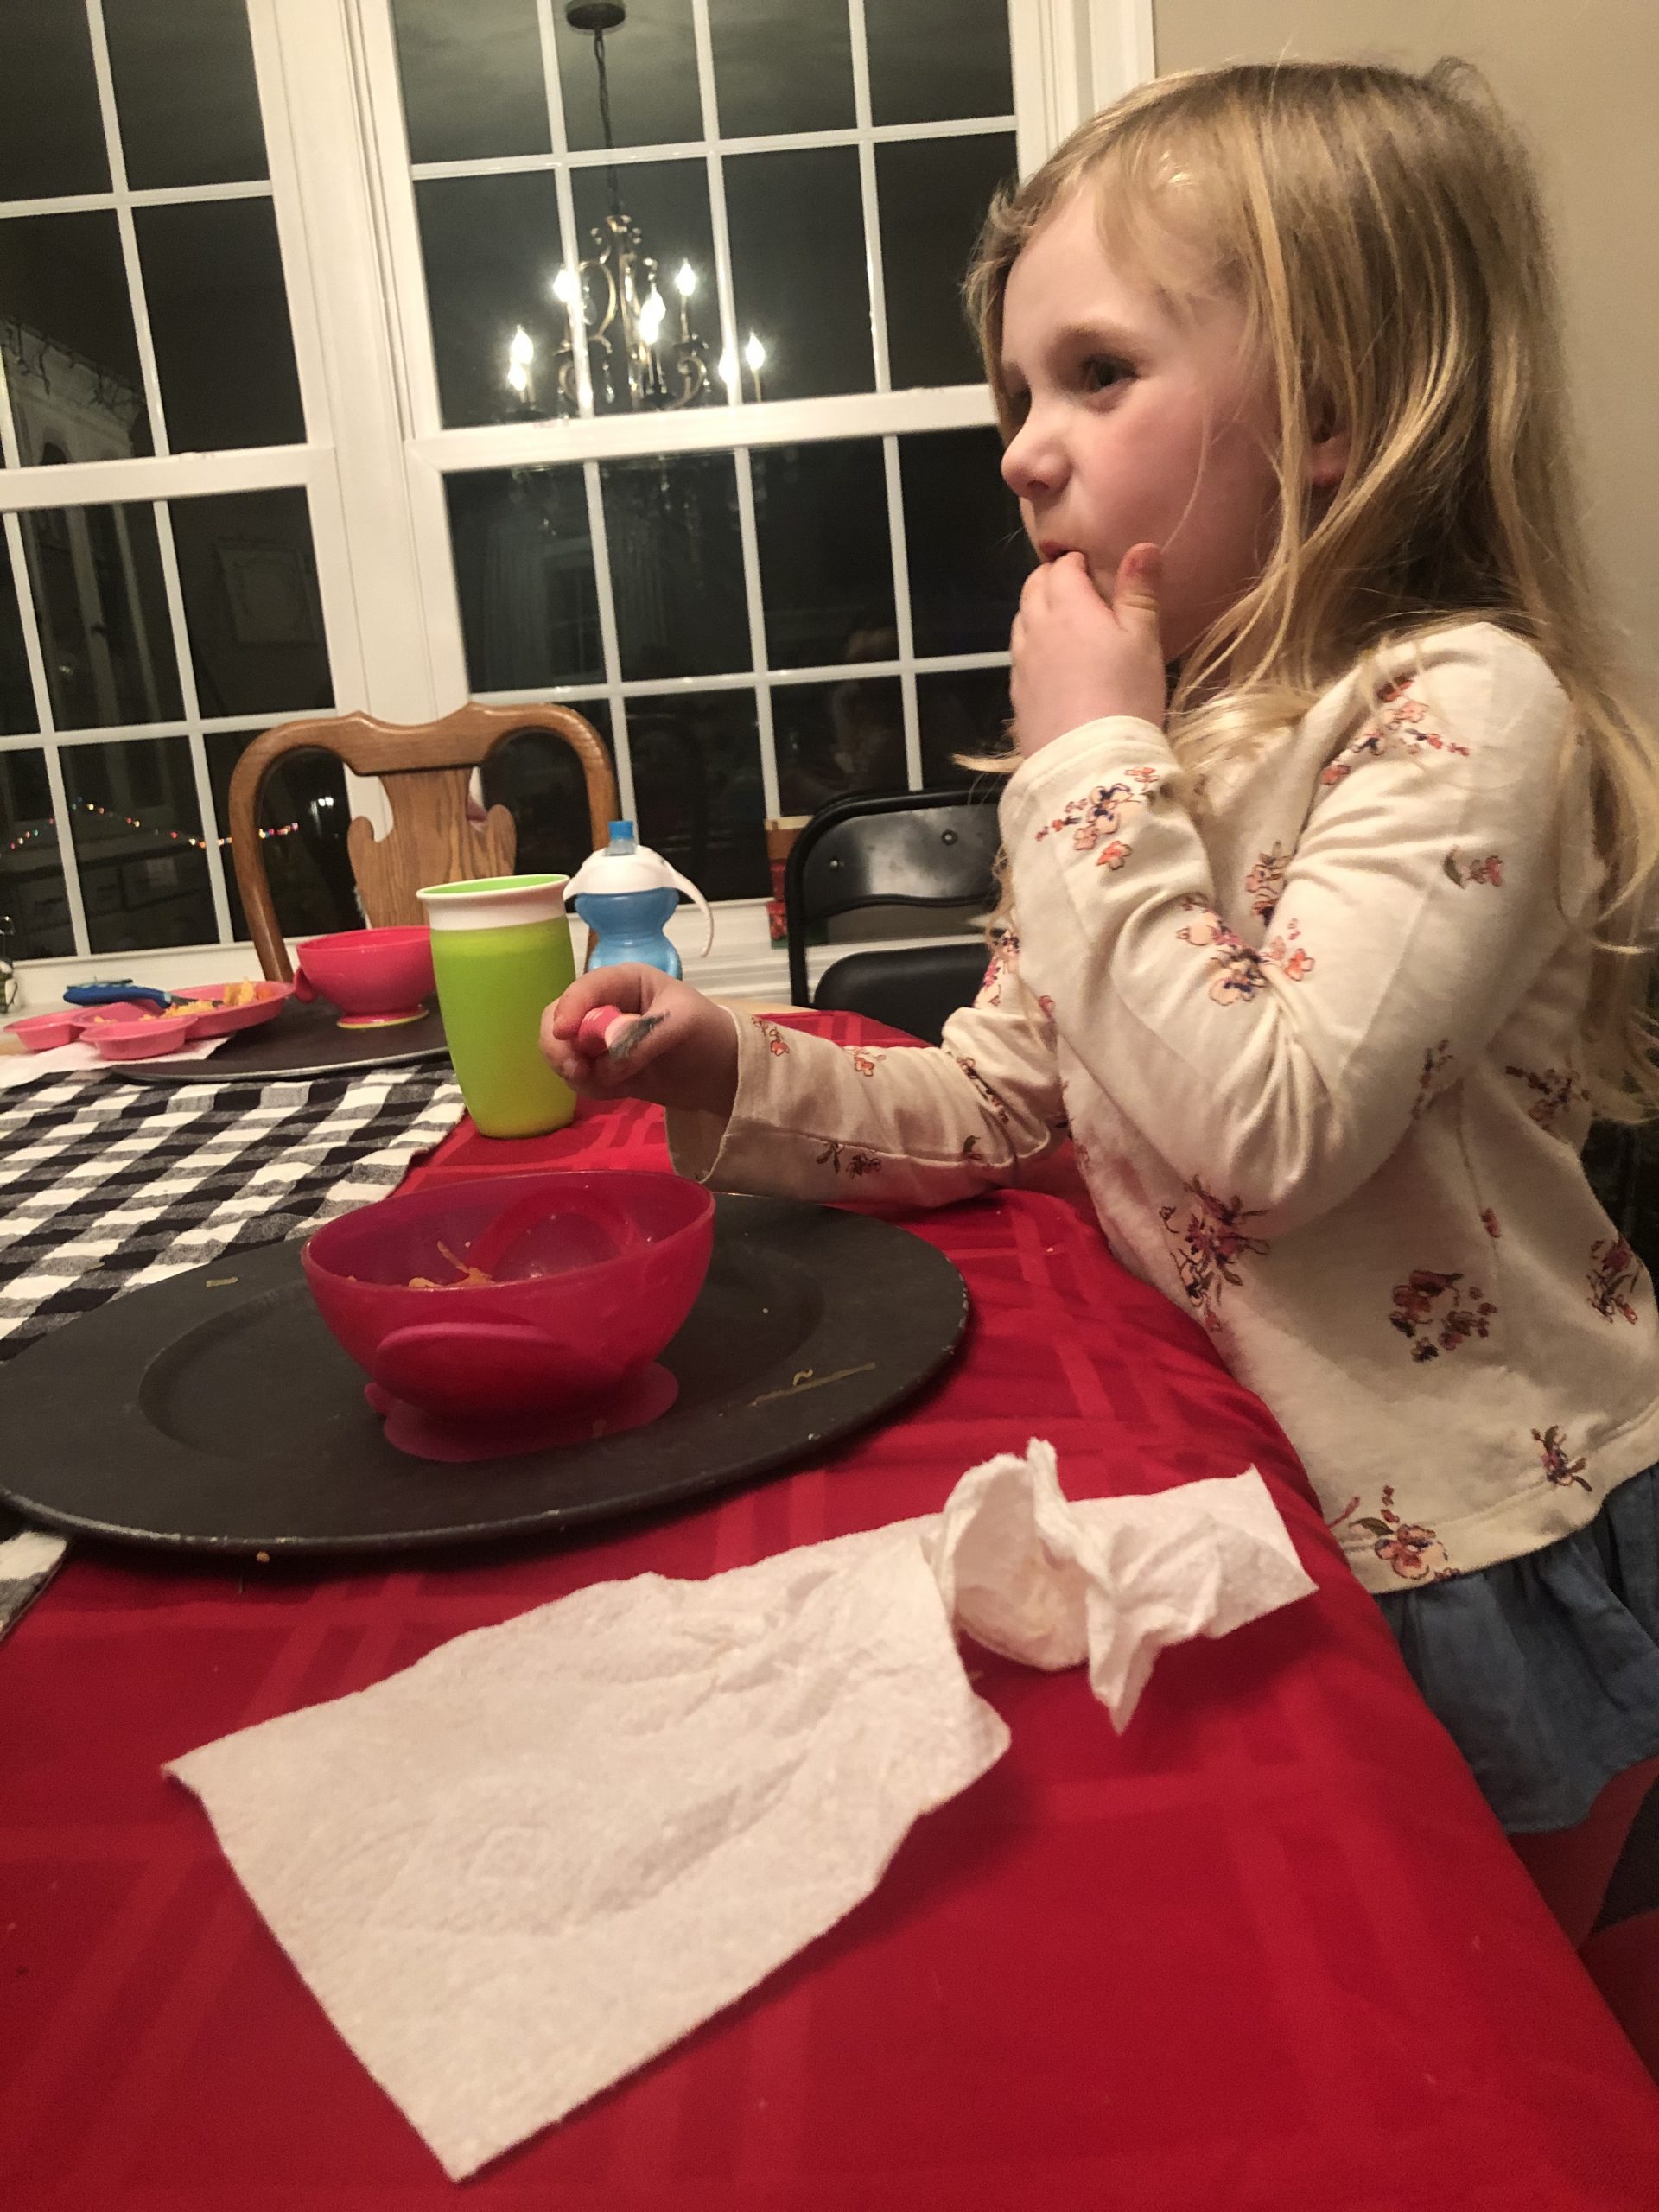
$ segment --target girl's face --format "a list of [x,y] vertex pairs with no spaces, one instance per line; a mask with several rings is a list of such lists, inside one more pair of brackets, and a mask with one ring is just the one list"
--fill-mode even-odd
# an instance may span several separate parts
[[1080,550],[1097,591],[1108,598],[1120,559],[1135,543],[1154,541],[1163,552],[1162,645],[1174,660],[1255,580],[1271,540],[1280,494],[1272,456],[1275,414],[1265,372],[1245,360],[1243,309],[1222,294],[1196,294],[1177,315],[1167,296],[1144,276],[1112,263],[1101,242],[1087,185],[1060,202],[1016,258],[1003,302],[1002,372],[1018,427],[1003,455],[1002,475],[1019,499],[1028,537],[1044,560]]

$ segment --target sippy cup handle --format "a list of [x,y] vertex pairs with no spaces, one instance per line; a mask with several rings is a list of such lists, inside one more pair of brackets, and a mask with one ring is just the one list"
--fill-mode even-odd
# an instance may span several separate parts
[[664,873],[670,881],[690,898],[703,915],[707,925],[704,943],[700,957],[706,957],[711,950],[715,926],[712,913],[702,892],[677,870],[664,863]]

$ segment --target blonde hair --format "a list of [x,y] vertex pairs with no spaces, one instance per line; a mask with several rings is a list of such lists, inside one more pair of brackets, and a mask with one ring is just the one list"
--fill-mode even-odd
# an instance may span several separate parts
[[[1594,948],[1584,1030],[1584,1073],[1599,1112],[1628,1122],[1659,1114],[1647,1000],[1650,908],[1659,867],[1659,767],[1650,732],[1620,685],[1613,643],[1596,609],[1572,483],[1556,296],[1545,225],[1527,151],[1474,70],[1445,60],[1421,76],[1383,65],[1287,62],[1176,74],[1143,86],[1078,129],[1030,179],[992,204],[965,291],[1005,438],[1015,427],[1001,365],[1003,296],[1014,261],[1040,224],[1075,188],[1092,190],[1104,241],[1154,276],[1174,250],[1199,248],[1215,280],[1243,306],[1247,343],[1271,376],[1281,423],[1277,535],[1255,584],[1200,638],[1181,666],[1170,702],[1171,741],[1200,792],[1206,770],[1304,713],[1322,691],[1385,645],[1472,619],[1491,620],[1535,645],[1566,692],[1573,712],[1561,787],[1580,746],[1586,758],[1603,882],[1585,925]],[[1305,486],[1309,443],[1338,425],[1348,434],[1351,461],[1336,490],[1316,499]]]

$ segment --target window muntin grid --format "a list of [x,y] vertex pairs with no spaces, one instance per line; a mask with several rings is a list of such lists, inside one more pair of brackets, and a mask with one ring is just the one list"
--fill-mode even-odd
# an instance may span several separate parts
[[[440,296],[421,302],[422,340],[435,330],[442,389],[412,390],[421,457],[445,476],[468,695],[505,701],[550,697],[605,712],[624,804],[643,816],[652,804],[651,775],[632,756],[638,702],[663,696],[656,666],[642,665],[639,607],[653,591],[644,551],[655,542],[663,580],[688,571],[709,599],[695,647],[661,662],[682,698],[733,690],[751,702],[763,816],[797,810],[839,772],[844,789],[922,784],[925,766],[918,679],[1007,670],[1007,632],[1028,556],[989,563],[1004,602],[994,624],[963,630],[958,562],[927,568],[939,537],[921,518],[914,531],[928,647],[919,665],[912,627],[900,455],[923,428],[972,447],[974,467],[1002,502],[999,548],[1020,547],[1016,511],[996,481],[997,442],[956,289],[989,192],[1015,168],[1011,90],[995,112],[937,97],[925,121],[902,115],[903,40],[887,39],[887,120],[874,120],[863,0],[814,7],[820,42],[845,42],[849,111],[808,128],[756,130],[754,103],[734,102],[745,136],[723,124],[719,54],[736,51],[719,0],[675,0],[693,34],[700,136],[624,129],[616,99],[636,15],[607,41],[618,147],[572,142],[570,72],[592,73],[591,42],[565,33],[559,0],[541,0],[537,13],[547,134],[521,105],[510,151],[472,137],[466,154],[435,156],[432,103],[417,98],[404,175],[410,232],[429,274],[444,190],[495,190],[536,211],[524,242],[544,293],[604,197],[607,168],[659,260],[659,289],[677,259],[658,181],[673,181],[713,250],[715,281],[693,296],[720,315],[720,344],[729,364],[766,312],[766,252],[753,224],[773,220],[788,164],[820,165],[819,217],[838,189],[858,296],[823,321],[856,342],[827,374],[817,361],[798,385],[744,364],[729,398],[671,412],[610,411],[589,374],[575,411],[534,380],[563,327],[562,312],[521,279],[521,391],[512,397],[505,315],[458,331]],[[785,439],[798,456],[822,444],[868,456],[878,489],[865,543],[877,602],[806,657],[789,646],[775,532],[766,550],[766,484]],[[720,461],[735,498],[702,533],[702,565],[688,567],[683,529],[631,530],[617,503],[625,454],[640,482]],[[559,476],[564,520],[530,559],[537,581],[506,582],[505,536],[485,525],[480,505],[512,496],[535,505],[537,480]],[[499,87],[507,46],[529,67],[531,1],[492,0],[482,60]],[[974,690],[972,713],[930,689],[932,766],[946,726],[969,726],[981,749],[1007,721]],[[395,36],[433,22],[432,0],[387,0]],[[447,352],[473,346],[473,401],[458,411]],[[541,627],[512,634],[505,599],[546,596]],[[998,22],[1003,85],[1007,87],[1008,17],[995,0],[975,16]],[[784,226],[773,263],[801,264]],[[748,646],[734,632],[739,572]],[[815,231],[811,274],[823,280],[825,254]],[[893,314],[884,261],[905,292]],[[580,529],[578,475],[590,526]],[[758,860],[750,893],[767,887]],[[511,476],[487,466],[512,455]]]
[[[13,88],[0,231],[0,502],[13,487],[0,556],[0,770],[13,762],[0,838],[0,905],[30,957],[79,956],[245,938],[209,759],[258,727],[331,704],[307,489],[306,435],[246,11],[213,0],[56,0],[10,10],[0,32],[0,73]],[[290,851],[344,842],[345,811],[308,785],[293,823],[265,806],[265,829]],[[97,156],[41,162],[66,114],[96,131]],[[101,496],[47,505],[34,474],[62,470],[66,491],[93,482]],[[133,467],[162,472],[153,486],[205,495],[146,500],[117,480]],[[337,899],[296,899],[294,866],[274,868],[279,901],[337,912]],[[289,459],[251,454],[248,468],[232,450],[291,442]],[[55,303],[54,315],[28,320],[30,299]],[[55,899],[42,891],[41,861],[56,875]]]

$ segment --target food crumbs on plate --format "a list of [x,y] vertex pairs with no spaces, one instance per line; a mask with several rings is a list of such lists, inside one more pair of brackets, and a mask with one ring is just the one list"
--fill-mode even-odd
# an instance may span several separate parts
[[267,1551],[260,1550],[255,1555],[257,1563],[264,1564],[270,1564],[270,1555]]

